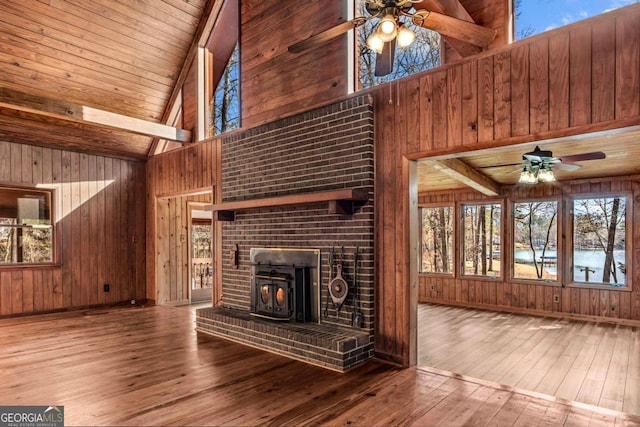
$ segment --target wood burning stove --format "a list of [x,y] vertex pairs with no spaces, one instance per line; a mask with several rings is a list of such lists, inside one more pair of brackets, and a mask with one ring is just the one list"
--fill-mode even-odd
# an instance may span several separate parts
[[297,322],[308,322],[317,321],[319,308],[317,308],[319,297],[317,273],[319,252],[313,251],[310,256],[309,251],[276,249],[252,248],[251,253],[252,263],[251,286],[251,315],[273,320]]
[[253,314],[275,320],[289,320],[299,322],[307,322],[311,320],[310,299],[311,284],[309,267],[278,266],[268,270],[258,270],[255,274],[253,283],[255,299]]

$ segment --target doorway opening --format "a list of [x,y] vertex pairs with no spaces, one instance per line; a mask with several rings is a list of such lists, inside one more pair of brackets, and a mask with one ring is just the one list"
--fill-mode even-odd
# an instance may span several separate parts
[[205,208],[212,203],[212,191],[201,193],[157,198],[156,216],[157,272],[157,303],[161,305],[181,306],[197,302],[211,301],[213,290],[213,261],[212,253],[213,231],[211,215]]
[[190,243],[190,302],[195,303],[206,302],[212,300],[213,275],[213,261],[212,252],[213,244],[212,239],[213,235],[212,212],[204,210],[202,205],[190,203],[190,231],[189,229]]
[[[418,187],[417,212],[421,222],[417,232],[418,256],[411,259],[417,264],[417,296],[412,301],[417,331],[415,356],[418,367],[445,371],[531,392],[633,414],[640,414],[635,368],[632,362],[634,328],[624,323],[634,321],[626,297],[633,289],[622,271],[617,273],[618,280],[604,278],[603,260],[620,258],[608,273],[613,277],[616,267],[635,268],[628,245],[634,241],[631,224],[635,210],[627,200],[634,200],[637,159],[628,156],[630,136],[638,136],[635,130],[616,134],[616,144],[607,143],[611,134],[600,133],[567,140],[539,141],[417,160],[417,175],[410,179],[409,188]],[[590,255],[588,261],[582,255],[587,240]],[[553,172],[553,179],[543,179],[543,165],[545,172]],[[586,275],[587,267],[596,271],[600,265],[599,274]],[[605,237],[601,240],[586,238],[591,233]],[[588,205],[590,217],[578,209]]]

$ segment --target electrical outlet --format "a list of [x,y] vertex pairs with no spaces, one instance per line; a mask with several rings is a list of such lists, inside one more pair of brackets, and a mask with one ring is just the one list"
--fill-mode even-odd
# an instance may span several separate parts
[[132,305],[135,305],[136,304],[136,300],[134,299],[133,299],[130,301]]
[[557,303],[560,301],[560,296],[558,295],[554,295],[553,300],[556,304]]
[[433,292],[435,289],[435,285],[432,284],[430,287],[430,288]]
[[103,286],[103,291],[105,292],[109,292],[110,290],[110,285],[107,283],[106,282]]

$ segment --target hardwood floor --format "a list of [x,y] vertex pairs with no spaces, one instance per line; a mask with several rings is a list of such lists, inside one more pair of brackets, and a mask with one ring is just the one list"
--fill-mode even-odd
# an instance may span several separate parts
[[414,368],[404,370],[375,360],[343,375],[248,347],[194,333],[194,309],[182,307],[139,307],[93,310],[0,320],[0,405],[65,405],[65,425],[397,425],[490,426],[573,425],[577,426],[640,425],[637,418],[578,407],[516,392],[502,387],[465,380],[443,373]]
[[633,414],[640,414],[640,333],[636,327],[538,317],[445,306],[421,304],[418,309],[418,356],[419,364],[487,380],[514,387]]

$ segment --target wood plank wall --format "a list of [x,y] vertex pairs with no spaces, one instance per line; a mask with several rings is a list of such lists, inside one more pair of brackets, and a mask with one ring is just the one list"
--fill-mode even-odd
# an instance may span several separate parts
[[412,350],[411,330],[410,266],[409,191],[405,160],[496,146],[501,146],[640,124],[640,4],[638,4],[516,43],[509,47],[488,53],[380,87],[375,90],[376,192],[376,354],[406,365],[410,365]]
[[[509,281],[508,264],[511,257],[510,238],[504,238],[503,251],[504,280],[486,280],[461,276],[456,278],[437,275],[419,274],[419,302],[430,302],[522,312],[546,314],[551,313],[604,318],[640,320],[640,274],[638,270],[640,259],[640,206],[633,202],[629,225],[633,223],[633,240],[628,247],[632,248],[631,262],[631,291],[615,289],[596,289],[587,286],[575,287],[561,287],[556,284],[533,282],[526,283]],[[525,188],[515,186],[510,189],[504,189],[507,201],[570,196],[617,192],[631,194],[631,200],[636,199],[640,194],[640,181],[638,176],[630,178],[622,177],[573,181]],[[499,200],[474,191],[463,191],[428,193],[419,195],[419,203],[428,204],[432,203],[479,202],[483,200]],[[502,227],[506,230],[509,226],[510,218],[505,218]],[[560,266],[560,271],[565,271],[569,267],[565,264]]]
[[246,129],[309,109],[313,105],[325,104],[343,98],[347,92],[348,84],[346,63],[347,37],[340,37],[323,45],[321,50],[314,49],[304,53],[295,55],[287,51],[288,46],[347,20],[345,1],[337,0],[287,2],[285,8],[280,0],[243,0],[241,7],[241,59],[242,127]]
[[[158,283],[167,279],[158,277],[158,263],[163,260],[159,256],[160,251],[172,250],[170,244],[163,248],[158,247],[157,241],[159,228],[158,218],[168,212],[158,210],[158,199],[174,199],[174,211],[171,215],[170,206],[168,202],[169,215],[175,217],[177,202],[182,206],[181,200],[190,194],[210,192],[219,197],[214,187],[216,182],[220,182],[219,174],[220,144],[218,140],[214,139],[190,145],[159,155],[151,157],[147,163],[147,195],[146,199],[147,213],[147,234],[146,238],[147,246],[147,299],[158,302],[167,300],[164,295],[158,295],[159,290]],[[220,235],[219,224],[214,225],[216,235]],[[219,297],[221,289],[214,289],[215,296]],[[221,274],[219,267],[214,274]],[[179,242],[175,243],[173,250],[177,247]],[[215,258],[220,261],[220,255]],[[219,284],[221,279],[214,282]]]
[[[143,198],[145,186],[145,163],[41,147],[0,141],[0,183],[54,188],[54,207],[56,242],[59,249],[59,265],[42,267],[0,267],[0,315],[15,315],[114,303],[145,299],[145,207]],[[110,283],[110,292],[103,292],[103,283]]]

